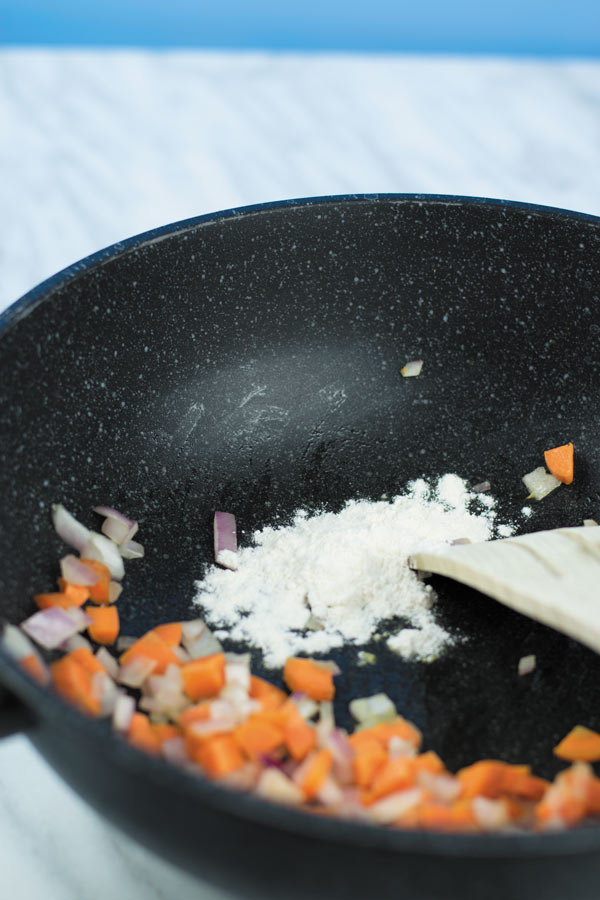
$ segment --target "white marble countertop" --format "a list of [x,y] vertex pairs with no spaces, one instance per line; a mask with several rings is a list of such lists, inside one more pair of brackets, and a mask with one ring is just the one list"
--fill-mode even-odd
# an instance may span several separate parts
[[[79,258],[120,239],[168,222],[229,207],[284,198],[353,192],[424,192],[487,196],[559,206],[600,215],[600,62],[542,61],[467,58],[166,52],[3,50],[0,59],[0,311],[36,283]],[[14,900],[100,900],[110,895],[138,899],[218,900],[222,895],[146,853],[105,823],[56,777],[22,736],[0,743],[0,833],[2,894]]]

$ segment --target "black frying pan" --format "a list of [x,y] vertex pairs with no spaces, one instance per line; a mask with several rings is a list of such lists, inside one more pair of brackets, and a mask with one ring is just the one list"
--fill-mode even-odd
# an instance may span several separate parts
[[[244,533],[270,522],[286,522],[297,507],[336,509],[348,498],[393,494],[414,477],[454,472],[473,481],[492,481],[503,520],[518,519],[524,530],[576,524],[600,511],[600,219],[545,208],[470,199],[400,195],[342,197],[251,207],[171,225],[102,251],[42,284],[7,311],[0,321],[0,547],[0,613],[16,623],[32,611],[32,593],[51,588],[63,547],[50,529],[49,506],[59,500],[88,523],[92,504],[109,503],[140,519],[147,558],[130,566],[120,607],[124,633],[140,633],[158,621],[191,616],[192,584],[211,560],[211,517],[215,507],[233,511]],[[107,723],[87,720],[29,680],[0,653],[0,675],[9,692],[0,713],[4,729],[28,725],[31,740],[64,778],[110,819],[158,852],[217,883],[235,888],[245,897],[306,898],[522,898],[534,896],[596,898],[600,871],[600,828],[548,835],[455,836],[394,831],[314,817],[225,790],[138,753],[109,732]],[[465,588],[437,578],[441,620],[470,638],[430,665],[406,663],[376,644],[377,667],[357,668],[353,646],[333,654],[342,668],[335,713],[343,725],[349,698],[385,690],[453,768],[488,755],[531,764],[548,777],[559,769],[550,748],[576,722],[600,728],[600,663],[595,653]],[[525,494],[520,475],[540,464],[543,449],[569,440],[576,444],[576,481],[540,502],[530,520],[519,517]],[[403,381],[398,369],[415,356],[426,360],[421,377]],[[516,678],[517,660],[535,652],[539,668],[527,679]],[[344,387],[346,401],[338,406],[327,404],[325,386]],[[252,403],[239,403],[257,384],[265,388]]]

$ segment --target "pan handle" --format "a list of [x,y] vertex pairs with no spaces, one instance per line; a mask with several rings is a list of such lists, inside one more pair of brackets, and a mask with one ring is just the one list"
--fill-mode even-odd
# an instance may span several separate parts
[[6,737],[16,733],[30,730],[36,725],[36,721],[35,717],[29,708],[13,694],[0,685],[0,738]]

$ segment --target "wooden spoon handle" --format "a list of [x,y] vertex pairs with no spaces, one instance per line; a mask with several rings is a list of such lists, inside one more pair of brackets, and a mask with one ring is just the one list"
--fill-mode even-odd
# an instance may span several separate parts
[[600,653],[600,526],[582,526],[538,532],[518,537],[476,544],[452,545],[418,552],[411,558],[411,565],[415,568],[450,577],[482,592],[512,608],[577,639]]

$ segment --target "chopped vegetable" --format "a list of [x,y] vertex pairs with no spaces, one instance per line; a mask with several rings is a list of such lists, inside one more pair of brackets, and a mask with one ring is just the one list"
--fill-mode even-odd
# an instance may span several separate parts
[[59,536],[69,545],[80,551],[89,539],[90,532],[87,528],[77,521],[74,516],[68,512],[62,504],[56,504],[52,506],[51,514],[54,527]]
[[56,649],[65,641],[80,630],[78,626],[68,614],[67,611],[57,606],[53,606],[37,612],[21,623],[22,630],[37,643],[46,649]]
[[284,680],[291,691],[305,693],[314,700],[321,701],[329,701],[333,699],[335,691],[333,683],[333,673],[317,664],[314,660],[299,658],[290,658],[285,662],[284,673]]
[[89,597],[94,603],[101,604],[108,604],[110,601],[110,595],[111,573],[107,566],[99,560],[85,558],[80,561],[93,571],[96,577],[96,581],[89,586]]
[[554,754],[562,759],[574,762],[593,762],[600,761],[600,734],[584,726],[576,725],[562,740],[554,749]]
[[92,621],[88,628],[88,633],[91,638],[98,643],[103,644],[113,644],[118,636],[119,630],[119,616],[116,606],[88,606],[85,611]]
[[217,511],[214,515],[214,523],[213,527],[214,535],[214,550],[215,560],[218,564],[230,569],[237,569],[238,564],[237,557],[237,545],[236,522],[233,514],[224,512]]
[[85,668],[72,654],[68,654],[50,665],[53,684],[58,693],[66,700],[74,705],[81,711],[88,715],[99,716],[101,711],[101,703],[92,690],[92,673]]
[[120,582],[124,576],[124,568],[122,555],[117,546],[108,538],[104,535],[94,532],[90,532],[89,537],[81,550],[82,558],[96,560],[103,563],[110,571],[111,577]]
[[215,697],[225,685],[225,657],[222,653],[194,660],[182,666],[182,674],[185,692],[190,699],[194,701]]
[[529,491],[531,496],[537,500],[541,500],[551,492],[560,486],[561,482],[553,475],[548,473],[544,467],[539,467],[534,470],[523,477],[522,480]]
[[491,483],[488,481],[484,481],[473,486],[473,491],[479,493],[489,492],[491,489]]
[[551,474],[561,482],[567,484],[571,484],[574,476],[574,451],[573,442],[557,447],[545,451],[544,455],[547,468]]
[[[56,692],[86,715],[109,718],[114,731],[135,748],[215,780],[232,789],[252,791],[266,800],[391,827],[481,833],[530,828],[542,831],[570,828],[590,817],[600,817],[600,783],[588,763],[600,759],[600,733],[577,725],[555,749],[555,754],[575,764],[558,775],[552,784],[532,774],[529,767],[492,759],[480,760],[452,775],[435,751],[420,752],[421,732],[399,714],[392,700],[384,693],[352,700],[349,709],[358,726],[350,736],[336,725],[333,708],[334,676],[342,674],[334,661],[288,658],[282,676],[292,695],[250,672],[250,654],[226,653],[202,620],[160,623],[139,638],[119,636],[119,617],[114,603],[121,588],[107,564],[98,558],[63,558],[58,591],[34,595],[41,609],[19,627],[4,625],[0,643],[39,684],[51,684]],[[105,529],[115,550],[127,524],[120,515],[101,507],[96,510],[118,526]],[[44,648],[65,653],[47,666],[26,634]],[[59,522],[72,539],[83,526],[60,513]],[[531,655],[519,659],[519,675],[533,671],[536,659]],[[103,645],[95,652],[80,632],[87,627],[91,639]],[[135,697],[126,692],[129,687],[139,692]],[[88,599],[99,605],[82,607]],[[103,644],[116,644],[113,653]],[[85,547],[95,538],[90,532]]]
[[423,364],[423,360],[415,360],[407,362],[402,368],[401,371],[401,375],[404,377],[415,377],[421,374]]
[[536,655],[528,655],[521,658],[518,663],[518,672],[519,676],[523,676],[529,674],[535,670],[536,666]]

